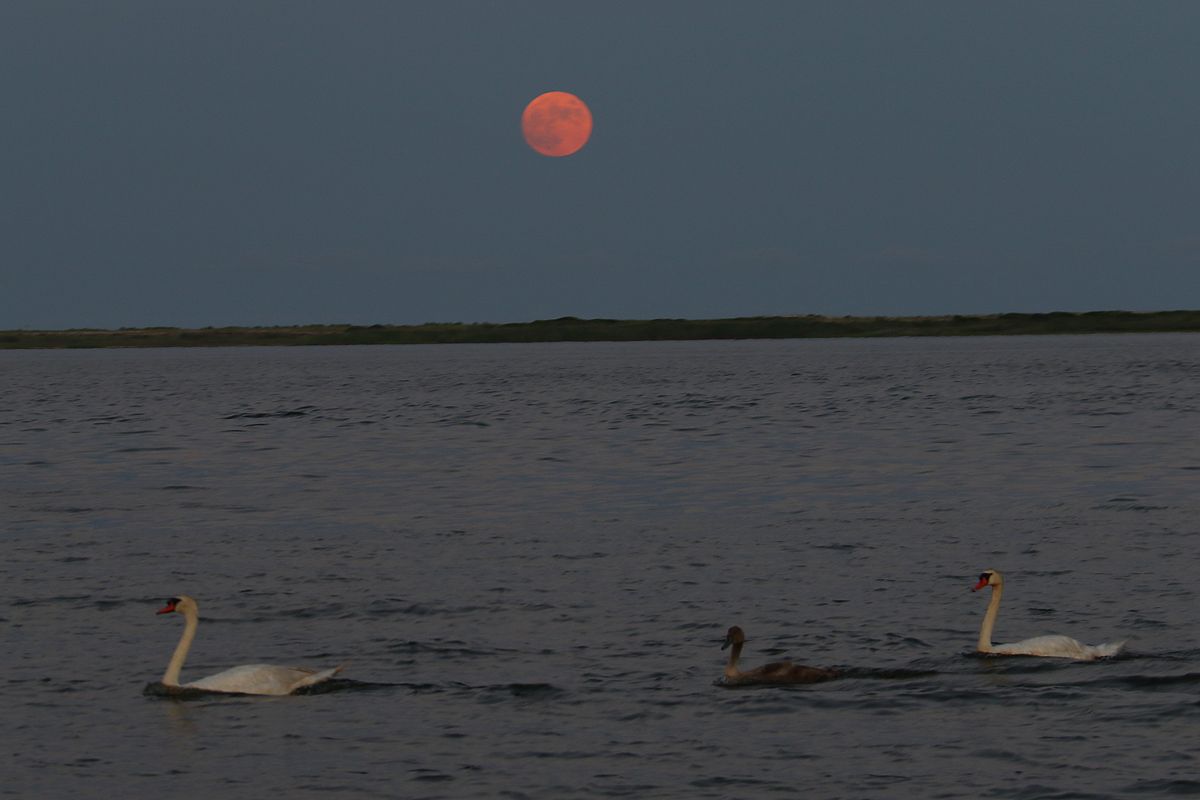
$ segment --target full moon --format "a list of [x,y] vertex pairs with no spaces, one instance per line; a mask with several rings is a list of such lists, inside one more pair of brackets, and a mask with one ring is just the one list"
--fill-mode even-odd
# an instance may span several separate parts
[[560,91],[551,91],[534,98],[525,108],[521,118],[521,125],[525,140],[532,149],[545,156],[560,157],[571,155],[581,149],[589,139],[592,129],[592,115],[587,105],[574,94]]

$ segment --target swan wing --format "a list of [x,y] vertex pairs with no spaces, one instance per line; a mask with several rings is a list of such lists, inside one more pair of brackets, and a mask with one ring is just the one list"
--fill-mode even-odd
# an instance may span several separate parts
[[341,667],[322,671],[262,664],[237,666],[186,684],[185,688],[216,692],[279,696],[290,694],[298,688],[315,684],[332,677]]
[[1061,635],[1046,635],[1008,644],[995,645],[990,652],[997,654],[1068,658],[1078,660],[1089,660],[1116,655],[1124,645],[1124,642],[1109,643],[1093,646],[1084,644],[1070,637]]

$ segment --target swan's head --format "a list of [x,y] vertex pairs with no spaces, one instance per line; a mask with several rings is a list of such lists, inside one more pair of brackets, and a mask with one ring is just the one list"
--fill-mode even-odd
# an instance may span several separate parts
[[168,599],[164,607],[155,612],[160,615],[174,612],[184,614],[191,613],[198,614],[198,605],[194,599],[186,595],[179,595],[179,596]]
[[977,584],[973,587],[973,591],[977,591],[987,586],[998,587],[1003,586],[1003,579],[1000,573],[993,569],[988,569],[981,573]]
[[732,626],[728,631],[721,648],[723,650],[734,644],[741,644],[745,642],[745,634],[739,626]]

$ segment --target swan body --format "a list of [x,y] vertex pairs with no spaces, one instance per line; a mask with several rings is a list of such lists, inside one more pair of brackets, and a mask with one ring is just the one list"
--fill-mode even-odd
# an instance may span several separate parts
[[170,689],[191,689],[210,692],[281,696],[290,694],[299,689],[326,681],[342,670],[342,666],[321,670],[260,664],[237,666],[184,685],[179,683],[181,669],[189,651],[198,626],[198,605],[193,598],[182,595],[169,601],[157,614],[178,613],[185,617],[184,631],[162,678],[162,684]]
[[1116,655],[1124,647],[1125,641],[1095,645],[1086,645],[1070,637],[1062,635],[1044,635],[1009,644],[992,645],[992,634],[996,620],[1004,586],[1002,575],[993,568],[982,572],[972,591],[978,591],[988,586],[992,587],[992,593],[979,634],[976,652],[998,655],[1021,655],[1064,658],[1087,661]]
[[795,664],[789,661],[774,662],[746,671],[739,670],[737,666],[746,638],[740,626],[733,626],[728,631],[721,650],[732,647],[721,684],[729,686],[740,685],[802,684],[819,682],[834,679],[840,675],[834,670]]

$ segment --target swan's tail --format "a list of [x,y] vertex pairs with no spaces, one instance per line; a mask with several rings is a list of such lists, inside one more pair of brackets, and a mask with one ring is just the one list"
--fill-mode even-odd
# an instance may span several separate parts
[[1113,643],[1105,643],[1093,646],[1091,649],[1095,658],[1111,657],[1117,655],[1125,646],[1127,640],[1123,640]]
[[315,672],[303,678],[295,683],[291,689],[293,692],[298,689],[318,684],[330,679],[343,670],[346,665],[344,664],[330,669]]

